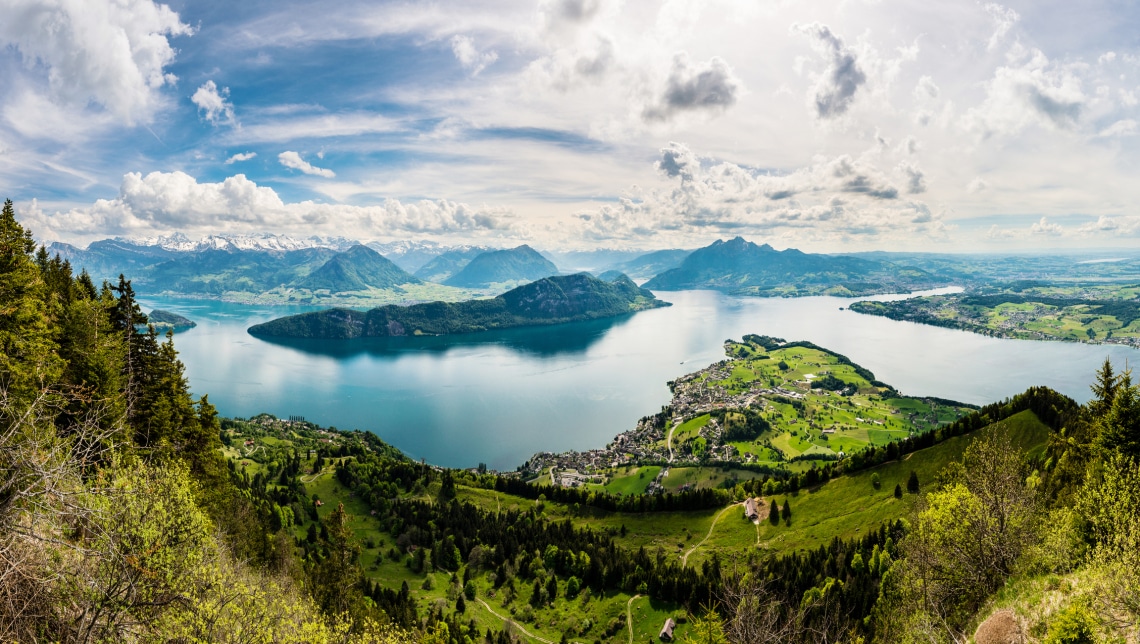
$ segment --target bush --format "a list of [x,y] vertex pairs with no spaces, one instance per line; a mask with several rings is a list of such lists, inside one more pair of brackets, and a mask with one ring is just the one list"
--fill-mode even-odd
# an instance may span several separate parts
[[1051,622],[1047,636],[1043,641],[1044,644],[1093,644],[1097,641],[1095,635],[1096,621],[1092,615],[1086,607],[1074,604],[1059,613]]

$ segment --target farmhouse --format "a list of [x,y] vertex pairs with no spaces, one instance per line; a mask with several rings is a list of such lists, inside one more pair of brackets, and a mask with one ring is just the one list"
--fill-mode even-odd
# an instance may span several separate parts
[[745,502],[744,517],[753,521],[758,520],[759,516],[756,500],[753,498],[748,498]]
[[667,618],[659,635],[659,639],[668,642],[673,641],[674,637],[673,633],[676,624],[672,618]]

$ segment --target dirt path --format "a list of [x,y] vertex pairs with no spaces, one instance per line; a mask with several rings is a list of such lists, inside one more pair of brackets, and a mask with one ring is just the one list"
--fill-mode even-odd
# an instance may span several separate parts
[[634,636],[633,632],[632,621],[631,606],[633,601],[641,597],[641,595],[637,594],[630,598],[627,602],[627,624],[629,635],[629,640],[630,644],[633,644],[633,640]]
[[512,619],[500,615],[496,612],[481,598],[477,596],[476,600],[489,612],[497,618],[512,624],[524,635],[530,638],[546,644],[555,644],[553,641],[534,635],[525,630],[522,626]]
[[688,557],[701,546],[710,538],[717,523],[723,516],[727,512],[732,509],[743,505],[743,502],[739,502],[731,505],[721,510],[714,518],[709,530],[705,537],[702,541],[695,545],[684,554],[682,558],[682,567],[686,567]]

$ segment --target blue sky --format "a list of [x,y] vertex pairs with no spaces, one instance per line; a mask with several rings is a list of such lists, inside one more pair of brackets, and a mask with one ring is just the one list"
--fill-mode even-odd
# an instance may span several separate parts
[[524,241],[551,248],[688,248],[738,234],[771,245],[816,250],[982,250],[1135,246],[1140,227],[1134,204],[1140,203],[1140,10],[1131,2],[945,2],[729,0],[540,0],[536,2],[175,2],[165,6],[148,0],[0,0],[4,91],[0,97],[0,181],[22,220],[42,239],[84,242],[103,237],[270,232],[296,236],[337,235],[365,240],[422,239],[504,245]]

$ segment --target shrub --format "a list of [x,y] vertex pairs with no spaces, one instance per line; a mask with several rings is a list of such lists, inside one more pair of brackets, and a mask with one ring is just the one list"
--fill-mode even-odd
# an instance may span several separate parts
[[1096,644],[1095,631],[1096,623],[1094,618],[1086,607],[1074,604],[1059,613],[1051,622],[1047,636],[1043,641],[1044,644]]

